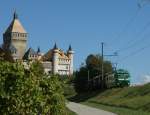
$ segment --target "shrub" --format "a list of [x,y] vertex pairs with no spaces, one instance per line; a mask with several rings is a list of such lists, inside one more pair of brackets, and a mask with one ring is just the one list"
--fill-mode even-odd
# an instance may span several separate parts
[[21,115],[36,114],[62,115],[66,115],[65,100],[63,95],[63,91],[61,82],[58,80],[57,76],[53,76],[49,77],[43,74],[39,74],[42,76],[37,76],[38,74],[37,72],[35,75],[34,66],[30,66],[34,68],[29,70],[25,70],[23,66],[19,63],[0,62],[0,113],[4,115],[10,114],[15,115]]

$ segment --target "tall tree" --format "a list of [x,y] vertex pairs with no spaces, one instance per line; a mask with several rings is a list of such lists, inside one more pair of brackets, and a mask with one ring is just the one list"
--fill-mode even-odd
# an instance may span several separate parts
[[5,50],[1,48],[0,49],[0,60],[12,62],[14,62],[13,58],[10,51],[9,50]]
[[[85,61],[85,65],[81,66],[81,68],[76,73],[75,83],[75,87],[77,92],[81,92],[89,90],[89,88],[91,89],[95,88],[94,89],[96,88],[97,90],[97,86],[100,85],[98,82],[98,79],[94,80],[96,81],[91,81],[97,76],[101,76],[102,70],[101,72],[102,68],[101,69],[102,65],[102,57],[99,55],[90,54],[89,57],[88,55]],[[111,62],[106,60],[103,60],[104,70],[104,78],[107,74],[108,73],[112,73],[113,70]],[[93,84],[96,85],[96,86],[94,86],[90,85],[94,83],[92,82],[97,82]],[[90,83],[87,81],[90,80]]]
[[[101,75],[102,71],[101,72],[102,68],[101,69],[102,65],[102,57],[99,55],[94,55],[92,54],[88,56],[86,60],[86,67],[89,71],[90,77],[94,77],[98,75]],[[111,62],[106,60],[103,61],[104,67],[104,75],[108,74],[106,73],[111,73],[113,71]]]

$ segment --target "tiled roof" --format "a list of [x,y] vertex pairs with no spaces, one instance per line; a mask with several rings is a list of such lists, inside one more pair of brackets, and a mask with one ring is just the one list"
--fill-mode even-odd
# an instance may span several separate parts
[[24,59],[29,59],[27,58],[31,55],[38,55],[37,52],[36,52],[31,48],[29,48],[25,54],[23,58]]
[[[44,61],[52,61],[53,59],[53,50],[55,49],[50,49],[47,53],[43,55],[41,60]],[[69,59],[70,58],[66,55],[68,54],[66,54],[60,49],[58,49],[59,53],[58,51],[59,55],[59,58],[65,59]]]
[[5,33],[17,32],[20,33],[28,33],[26,31],[20,22],[17,16],[16,15],[18,14],[14,13],[14,18],[10,25],[9,26],[6,30]]
[[52,61],[53,55],[53,50],[51,48],[47,53],[42,56],[41,60],[44,61]]
[[61,58],[68,59],[67,53],[66,55],[62,50],[59,50],[59,58]]

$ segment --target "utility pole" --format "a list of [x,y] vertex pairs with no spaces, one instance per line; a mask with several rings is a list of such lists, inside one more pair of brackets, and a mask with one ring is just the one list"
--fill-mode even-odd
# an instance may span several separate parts
[[[104,46],[104,43],[102,42],[101,44],[102,50],[101,54],[102,52],[102,60],[101,71],[102,83],[101,81],[102,87],[103,90],[103,83],[104,79],[103,81],[104,77],[104,62],[103,64],[104,56],[103,52],[104,48],[103,50]],[[100,82],[100,76],[99,78],[99,84]]]
[[88,72],[88,83],[90,81],[89,74],[89,69]]
[[90,82],[89,71],[88,69],[88,87],[89,89]]
[[[117,51],[116,53],[115,51],[113,55],[104,55],[104,42],[102,42],[101,45],[101,52],[102,58],[101,71],[101,77],[99,74],[99,87],[101,82],[101,86],[102,90],[104,87],[104,80],[105,82],[104,75],[104,56],[110,57],[113,56],[118,56]],[[103,79],[100,79],[101,78]]]

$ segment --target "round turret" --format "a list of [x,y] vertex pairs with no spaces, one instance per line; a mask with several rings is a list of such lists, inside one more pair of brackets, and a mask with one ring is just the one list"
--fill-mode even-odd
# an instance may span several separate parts
[[58,73],[58,66],[59,54],[59,50],[56,43],[55,44],[53,50],[53,73],[56,74]]
[[73,64],[74,52],[72,49],[71,45],[70,45],[67,52],[68,56],[70,60],[70,73],[72,76],[73,72]]
[[69,55],[74,54],[74,50],[73,52],[72,48],[70,44],[67,52],[68,54]]

